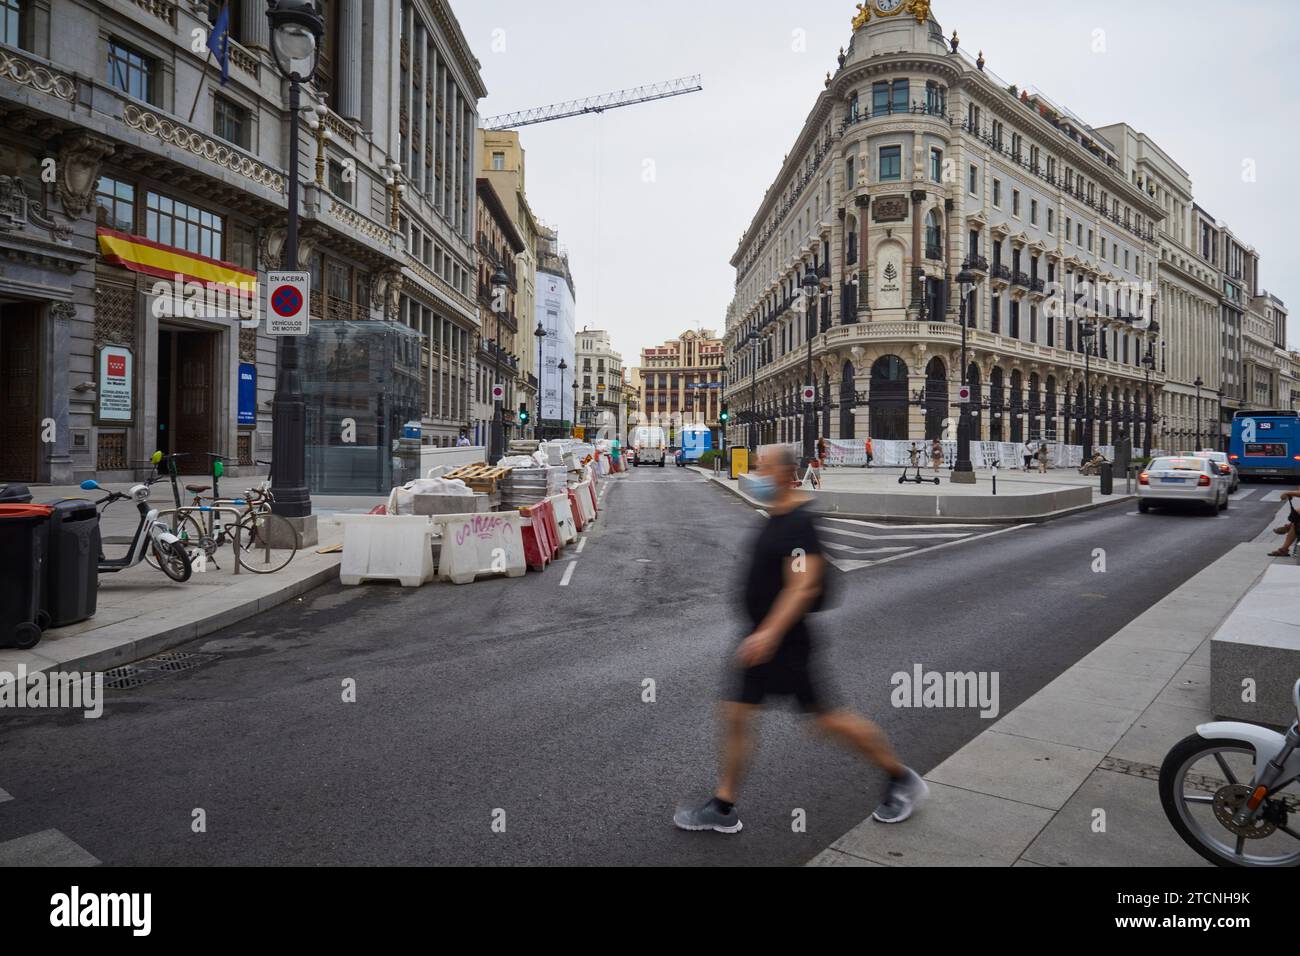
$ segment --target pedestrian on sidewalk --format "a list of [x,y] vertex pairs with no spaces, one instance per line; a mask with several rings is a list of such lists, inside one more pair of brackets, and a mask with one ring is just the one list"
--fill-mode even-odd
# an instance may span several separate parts
[[933,469],[935,473],[940,472],[943,466],[943,452],[942,445],[939,439],[935,438],[932,443],[930,454]]
[[907,819],[927,796],[929,789],[921,777],[900,762],[881,728],[835,703],[816,674],[817,639],[805,618],[825,604],[827,582],[823,552],[806,498],[794,489],[798,465],[791,449],[780,447],[764,451],[755,474],[756,486],[751,493],[765,502],[770,516],[753,545],[742,597],[753,629],[736,648],[728,673],[730,684],[722,704],[722,756],[719,782],[713,798],[698,808],[679,808],[672,820],[683,830],[735,833],[743,829],[736,807],[740,784],[753,745],[751,722],[767,696],[794,697],[804,713],[812,716],[818,728],[851,746],[890,775],[888,791],[872,817],[883,823],[899,823]]
[[[1300,532],[1300,512],[1296,511],[1294,504],[1290,504],[1290,510],[1287,524],[1274,529],[1274,534],[1286,535],[1283,547],[1269,553],[1270,557],[1289,557],[1292,549],[1295,544],[1298,532]],[[1280,500],[1290,503],[1293,499],[1300,498],[1300,490],[1296,491],[1285,492],[1280,495]]]
[[1048,473],[1049,459],[1049,448],[1046,441],[1041,441],[1036,454],[1039,468],[1039,473],[1044,475]]
[[1032,462],[1035,456],[1035,451],[1031,440],[1026,439],[1023,449],[1023,470],[1027,473],[1030,471]]

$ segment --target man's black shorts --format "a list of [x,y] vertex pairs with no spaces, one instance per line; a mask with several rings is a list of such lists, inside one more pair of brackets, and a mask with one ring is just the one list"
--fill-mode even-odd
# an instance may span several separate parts
[[827,693],[823,681],[819,680],[811,649],[806,648],[784,648],[769,662],[750,668],[738,668],[733,661],[731,669],[732,685],[725,696],[727,701],[758,706],[769,696],[793,696],[803,712],[810,714],[824,714],[834,709],[833,696]]

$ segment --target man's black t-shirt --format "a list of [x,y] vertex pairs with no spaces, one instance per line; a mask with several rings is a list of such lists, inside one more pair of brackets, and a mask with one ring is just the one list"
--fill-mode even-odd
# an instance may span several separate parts
[[[772,514],[752,545],[752,559],[747,574],[744,591],[745,608],[753,624],[756,628],[771,610],[785,584],[785,570],[786,562],[801,555],[805,556],[822,555],[822,549],[811,513],[806,505],[801,505],[784,514]],[[786,640],[797,639],[807,640],[806,626],[801,620],[789,632]]]

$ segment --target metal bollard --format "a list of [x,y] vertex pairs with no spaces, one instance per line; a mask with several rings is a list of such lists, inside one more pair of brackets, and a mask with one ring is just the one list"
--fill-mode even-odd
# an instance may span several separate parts
[[1114,482],[1113,465],[1108,462],[1100,465],[1100,493],[1104,496],[1110,496],[1114,494]]

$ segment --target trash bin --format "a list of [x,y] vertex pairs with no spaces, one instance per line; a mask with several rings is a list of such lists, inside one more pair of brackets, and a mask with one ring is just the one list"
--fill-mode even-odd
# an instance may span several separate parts
[[32,496],[27,486],[22,484],[7,484],[0,488],[0,504],[31,504]]
[[43,565],[47,542],[50,515],[53,509],[47,505],[15,504],[0,504],[0,645],[25,649],[35,646],[40,639],[44,614],[41,608]]
[[1113,495],[1114,491],[1113,485],[1114,467],[1112,463],[1107,462],[1100,465],[1100,493],[1104,496],[1108,496]]
[[52,511],[50,518],[42,606],[50,618],[45,627],[59,627],[86,620],[95,614],[97,604],[98,562],[101,546],[98,514],[94,503],[86,500],[73,499],[51,503]]

